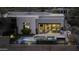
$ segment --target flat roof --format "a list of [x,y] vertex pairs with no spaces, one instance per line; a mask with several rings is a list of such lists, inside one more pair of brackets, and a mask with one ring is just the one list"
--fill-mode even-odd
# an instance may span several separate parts
[[32,17],[45,16],[64,16],[64,14],[55,14],[47,12],[8,12],[7,17]]

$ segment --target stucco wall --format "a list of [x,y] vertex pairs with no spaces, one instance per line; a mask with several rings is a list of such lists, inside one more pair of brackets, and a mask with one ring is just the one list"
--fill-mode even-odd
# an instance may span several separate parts
[[64,17],[54,17],[50,18],[41,18],[37,20],[37,26],[38,24],[39,23],[61,23],[62,27],[64,24]]
[[38,23],[61,23],[62,27],[64,24],[64,17],[55,17],[57,16],[51,18],[47,17],[49,18],[43,18],[31,17],[17,17],[17,23],[18,29],[18,33],[21,34],[21,30],[23,29],[23,24],[25,21],[30,23],[30,25],[31,33],[36,34],[36,25],[38,29]]
[[17,17],[17,21],[18,33],[21,34],[21,30],[23,29],[23,24],[25,21],[30,23],[30,25],[31,33],[36,34],[36,21],[35,23],[36,17]]

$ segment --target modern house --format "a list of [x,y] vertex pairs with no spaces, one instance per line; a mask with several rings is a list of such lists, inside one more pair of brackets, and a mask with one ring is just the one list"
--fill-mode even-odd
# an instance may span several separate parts
[[26,24],[26,28],[27,26],[30,30],[31,28],[31,34],[44,33],[52,32],[51,33],[58,31],[63,27],[64,27],[65,24],[63,23],[65,22],[64,18],[64,14],[56,14],[45,12],[7,12],[9,13],[4,16],[6,16],[10,19],[15,18],[16,20],[17,27],[18,31],[18,35],[19,34],[23,33],[21,32],[23,28],[23,24]]

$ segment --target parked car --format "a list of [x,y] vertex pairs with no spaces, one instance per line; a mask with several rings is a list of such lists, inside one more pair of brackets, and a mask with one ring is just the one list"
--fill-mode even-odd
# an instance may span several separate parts
[[54,36],[45,34],[38,34],[34,36],[35,41],[36,39],[36,44],[56,44],[56,40]]
[[34,43],[35,43],[35,39],[34,41],[33,37],[29,37],[24,36],[20,37],[15,43],[18,44],[28,44],[29,42]]

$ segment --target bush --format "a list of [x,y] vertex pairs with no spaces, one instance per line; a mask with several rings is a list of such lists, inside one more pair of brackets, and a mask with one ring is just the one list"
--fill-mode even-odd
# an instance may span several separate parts
[[76,39],[73,33],[71,36],[70,34],[69,41],[72,45],[74,45],[76,44]]
[[12,39],[10,35],[10,41],[9,42],[10,44],[14,44],[14,42],[18,40],[19,37],[20,39],[20,36],[14,33],[12,34],[14,37]]
[[31,30],[27,28],[26,28],[22,30],[22,34],[27,35],[31,33]]

